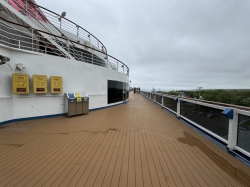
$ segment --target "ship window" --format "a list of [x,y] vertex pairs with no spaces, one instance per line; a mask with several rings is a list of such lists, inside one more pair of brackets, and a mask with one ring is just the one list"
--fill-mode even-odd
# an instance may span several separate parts
[[127,99],[128,97],[128,83],[119,82],[119,81],[108,80],[108,104],[109,104],[122,101]]

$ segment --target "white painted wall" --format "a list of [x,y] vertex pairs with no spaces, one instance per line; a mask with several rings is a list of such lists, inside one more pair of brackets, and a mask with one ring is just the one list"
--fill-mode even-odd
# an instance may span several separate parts
[[[32,77],[33,74],[40,74],[47,75],[48,79],[48,92],[50,92],[49,77],[53,75],[63,77],[63,93],[72,92],[87,92],[90,96],[90,109],[98,108],[108,106],[107,101],[107,80],[114,80],[129,83],[129,77],[116,71],[102,67],[78,61],[74,59],[68,59],[45,54],[25,52],[17,49],[13,49],[0,46],[0,54],[11,58],[11,64],[13,71],[6,65],[0,65],[0,123],[8,120],[31,117],[64,113],[64,94],[33,94]],[[12,73],[18,73],[14,70],[16,63],[22,63],[26,68],[19,73],[29,74],[30,78],[30,94],[26,95],[22,95],[12,94],[12,81],[11,79]]]

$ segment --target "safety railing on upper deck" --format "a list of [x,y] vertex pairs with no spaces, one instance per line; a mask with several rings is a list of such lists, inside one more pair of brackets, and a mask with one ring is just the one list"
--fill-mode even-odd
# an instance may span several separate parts
[[191,124],[199,129],[201,133],[208,134],[221,142],[225,146],[230,150],[235,150],[246,155],[249,159],[250,155],[250,108],[222,103],[217,103],[203,100],[180,97],[163,94],[152,92],[141,91],[140,94],[153,101],[162,107],[166,109],[175,115],[179,118],[182,119]]
[[87,42],[94,47],[106,53],[107,53],[107,49],[99,39],[85,29],[81,27],[81,26],[68,19],[64,17],[66,15],[62,13],[61,15],[60,15],[39,5],[38,5],[26,0],[4,0],[6,1],[13,7],[19,11],[23,14],[28,16],[31,18],[35,18],[41,22],[51,24],[57,28],[68,32],[82,39]]
[[[108,68],[121,73],[125,74],[129,76],[129,68],[123,63],[117,59],[103,52],[91,47],[72,41],[70,41],[60,36],[56,36],[52,39],[65,50],[63,52],[60,50],[49,41],[41,35],[40,36],[38,32],[44,33],[48,35],[54,36],[53,34],[42,31],[18,24],[4,19],[5,18],[1,18],[0,25],[0,44],[10,47],[25,50],[53,55],[64,57],[68,58],[69,54],[75,58],[76,60]],[[14,28],[10,25],[16,25],[30,31],[31,32],[22,31]],[[72,42],[75,45],[71,45]]]

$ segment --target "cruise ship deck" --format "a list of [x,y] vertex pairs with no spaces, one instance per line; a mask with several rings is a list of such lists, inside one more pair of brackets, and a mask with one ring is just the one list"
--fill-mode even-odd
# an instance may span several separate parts
[[129,103],[105,109],[93,111],[86,115],[67,118],[63,116],[36,120],[17,122],[0,128],[0,186],[84,186],[88,187],[95,186],[125,186],[129,187],[152,186],[204,186],[250,186],[250,168],[246,165],[195,131],[172,115],[141,95],[131,93]]

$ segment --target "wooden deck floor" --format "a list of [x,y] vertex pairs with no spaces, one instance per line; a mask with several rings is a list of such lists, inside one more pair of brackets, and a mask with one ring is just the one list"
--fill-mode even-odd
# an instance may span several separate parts
[[104,186],[123,187],[160,186],[164,187],[171,186],[227,186],[250,186],[250,168],[245,165],[215,145],[170,114],[142,96],[137,94],[131,94],[129,103],[109,108],[90,112],[89,115],[80,116],[69,118],[59,117],[19,122],[0,128],[0,186],[40,186],[84,186],[89,187],[94,186],[99,187]]

